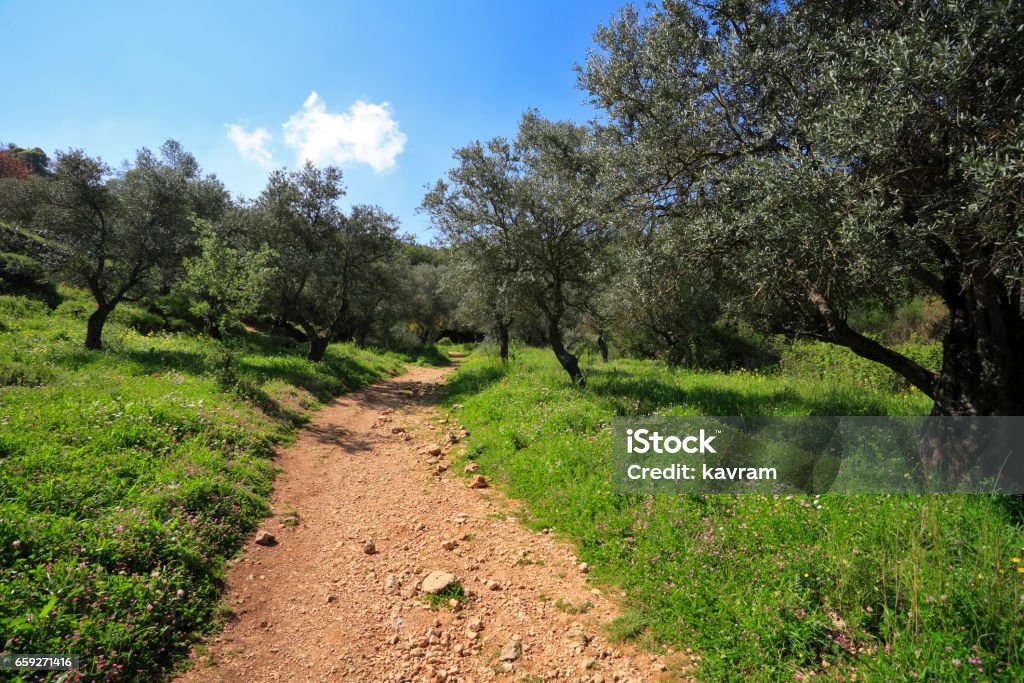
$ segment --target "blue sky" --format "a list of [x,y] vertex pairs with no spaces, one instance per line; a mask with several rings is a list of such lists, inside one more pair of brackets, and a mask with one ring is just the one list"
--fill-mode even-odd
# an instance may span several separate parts
[[545,117],[587,120],[594,114],[585,104],[586,94],[575,87],[574,63],[583,61],[595,28],[617,12],[619,0],[491,2],[179,2],[159,3],[0,1],[0,30],[8,57],[0,65],[4,94],[0,110],[0,142],[41,147],[49,153],[78,146],[116,166],[142,146],[156,148],[167,138],[177,139],[236,194],[255,196],[263,186],[269,168],[296,167],[299,157],[342,164],[349,192],[346,202],[375,203],[400,217],[404,229],[426,242],[431,238],[427,217],[414,213],[425,189],[449,168],[452,149],[475,139],[513,135],[522,110],[536,106]]

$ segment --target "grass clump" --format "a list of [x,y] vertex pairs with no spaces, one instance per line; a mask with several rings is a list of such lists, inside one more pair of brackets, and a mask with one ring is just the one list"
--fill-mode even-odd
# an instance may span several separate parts
[[80,681],[151,681],[186,652],[196,633],[215,620],[225,561],[233,555],[266,513],[275,469],[270,457],[274,446],[287,441],[308,413],[340,393],[398,372],[405,362],[400,356],[341,344],[330,347],[325,362],[313,365],[302,358],[305,349],[291,340],[250,334],[239,341],[234,384],[222,382],[216,342],[200,335],[149,331],[130,310],[109,323],[105,351],[91,352],[81,349],[88,299],[76,291],[64,291],[65,301],[52,312],[45,304],[20,297],[0,296],[0,374],[0,569],[0,646],[8,653],[77,653],[83,666]]
[[553,604],[557,609],[571,615],[580,615],[585,614],[593,608],[593,604],[591,601],[587,600],[579,604],[575,604],[570,601],[559,599]]
[[454,583],[442,591],[435,593],[423,593],[420,598],[428,604],[432,611],[436,611],[442,608],[451,608],[450,600],[456,600],[462,603],[466,601],[467,597],[465,590],[460,583]]
[[505,369],[496,358],[477,353],[461,366],[452,381],[448,402],[462,404],[458,418],[471,430],[465,446],[494,482],[525,503],[533,525],[550,527],[574,540],[597,580],[613,582],[627,591],[627,611],[611,628],[616,638],[635,638],[703,652],[698,677],[703,680],[791,680],[812,675],[833,680],[968,680],[1024,680],[1024,517],[1016,500],[976,496],[931,496],[613,495],[610,482],[611,418],[617,415],[926,415],[931,402],[920,393],[828,376],[670,371],[661,363],[626,360],[591,366],[585,391],[572,388],[549,351],[518,349],[518,360]]

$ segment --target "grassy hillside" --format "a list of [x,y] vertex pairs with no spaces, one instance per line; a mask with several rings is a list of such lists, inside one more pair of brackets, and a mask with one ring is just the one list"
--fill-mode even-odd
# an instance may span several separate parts
[[675,414],[897,415],[927,413],[931,403],[918,392],[890,393],[853,381],[804,376],[670,372],[652,362],[624,361],[592,365],[586,391],[571,389],[549,351],[523,349],[506,372],[494,358],[476,353],[452,381],[448,402],[471,432],[466,453],[512,495],[526,501],[531,525],[558,529],[576,542],[598,581],[614,582],[627,590],[628,610],[616,625],[616,634],[657,644],[698,649],[703,655],[699,677],[711,680],[804,680],[812,675],[830,680],[905,680],[1024,680],[1024,584],[1022,510],[1011,501],[978,497],[846,496],[617,496],[610,491],[611,418],[616,415]]
[[398,371],[409,358],[341,345],[332,347],[322,365],[303,360],[304,346],[287,339],[250,335],[241,344],[231,377],[223,378],[221,350],[210,338],[182,333],[139,333],[129,325],[147,319],[142,312],[124,307],[107,329],[107,351],[88,352],[81,348],[90,302],[73,290],[55,311],[27,298],[0,296],[0,571],[0,631],[6,653],[78,653],[85,668],[78,680],[152,680],[188,647],[191,632],[213,621],[225,563],[264,516],[275,470],[270,457],[273,445],[287,440],[297,424],[330,397]]

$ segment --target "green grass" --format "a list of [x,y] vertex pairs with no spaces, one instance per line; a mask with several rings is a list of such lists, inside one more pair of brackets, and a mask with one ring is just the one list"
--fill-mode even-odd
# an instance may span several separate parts
[[894,680],[1024,680],[1024,574],[1018,571],[1024,551],[1021,504],[1013,499],[957,496],[622,496],[610,492],[611,417],[618,415],[895,415],[927,413],[931,403],[917,391],[895,392],[829,375],[669,372],[661,363],[635,361],[589,364],[589,385],[583,392],[571,387],[549,351],[518,349],[515,362],[505,371],[495,359],[478,351],[453,377],[447,401],[470,431],[465,454],[511,495],[527,502],[527,522],[536,528],[551,527],[575,540],[596,581],[620,585],[628,595],[625,615],[613,625],[612,636],[697,649],[703,654],[699,676],[703,680],[791,680],[811,674],[830,680]]
[[578,615],[585,614],[593,608],[593,603],[588,600],[580,604],[576,605],[569,601],[559,599],[554,604],[557,609],[571,615]]
[[240,342],[229,384],[218,370],[223,360],[218,345],[206,337],[182,333],[140,333],[128,325],[143,314],[128,307],[118,311],[105,333],[106,349],[100,353],[83,350],[84,320],[92,306],[80,293],[65,291],[66,300],[53,313],[42,303],[19,297],[0,297],[0,542],[0,641],[4,652],[78,654],[85,668],[75,680],[148,681],[157,679],[185,654],[194,634],[215,619],[225,565],[268,512],[268,498],[275,469],[270,458],[272,447],[288,440],[298,424],[330,397],[399,371],[412,357],[333,344],[322,364],[304,361],[304,346],[289,339],[250,335]]
[[455,583],[438,593],[429,594],[424,592],[419,598],[428,605],[432,611],[437,611],[443,608],[447,609],[451,607],[450,600],[456,600],[463,603],[467,598],[465,590],[460,583]]

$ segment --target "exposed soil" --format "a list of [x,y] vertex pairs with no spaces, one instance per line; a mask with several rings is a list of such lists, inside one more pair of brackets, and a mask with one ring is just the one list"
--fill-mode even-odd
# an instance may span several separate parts
[[[690,664],[685,654],[672,655],[672,672],[662,672],[664,657],[607,642],[600,628],[618,613],[613,597],[591,586],[571,546],[547,534],[529,531],[515,519],[516,504],[490,488],[471,488],[463,472],[437,471],[449,465],[448,453],[463,436],[455,414],[443,424],[430,399],[451,369],[412,368],[407,374],[342,397],[320,411],[293,445],[279,452],[276,463],[282,468],[272,501],[274,514],[264,528],[278,540],[272,547],[252,544],[230,569],[225,603],[234,613],[221,632],[193,653],[192,668],[175,679],[183,683],[215,681],[446,681],[450,683],[497,680],[631,681],[681,680]],[[438,569],[456,575],[462,588],[432,602],[420,590],[424,577]],[[440,446],[440,457],[428,455]]]

